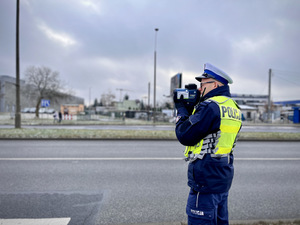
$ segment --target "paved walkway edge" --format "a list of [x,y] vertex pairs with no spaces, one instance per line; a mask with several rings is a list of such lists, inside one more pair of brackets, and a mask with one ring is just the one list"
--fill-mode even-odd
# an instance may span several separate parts
[[[298,219],[269,219],[251,220],[230,220],[229,223],[231,225],[300,225],[300,218],[296,218]],[[133,224],[136,225],[187,225],[187,224],[186,220],[185,222],[169,222],[151,223],[143,223]],[[114,224],[117,225],[134,225],[132,224]]]

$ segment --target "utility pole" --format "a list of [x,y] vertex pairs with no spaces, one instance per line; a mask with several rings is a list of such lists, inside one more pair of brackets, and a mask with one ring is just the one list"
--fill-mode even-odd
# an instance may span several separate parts
[[91,87],[89,87],[89,110],[91,107]]
[[269,76],[268,91],[268,122],[271,123],[271,81],[272,69],[269,69]]
[[151,110],[150,105],[150,82],[148,82],[148,99],[147,114],[147,121],[151,120],[150,119],[150,108]]
[[17,0],[16,11],[16,99],[15,124],[15,128],[21,128],[21,122],[20,103],[20,75],[19,50],[19,0]]
[[156,49],[157,37],[157,33],[159,29],[157,28],[155,28],[155,38],[154,53],[154,92],[153,107],[153,122],[155,125],[156,119]]
[[150,109],[150,82],[148,82],[148,106]]

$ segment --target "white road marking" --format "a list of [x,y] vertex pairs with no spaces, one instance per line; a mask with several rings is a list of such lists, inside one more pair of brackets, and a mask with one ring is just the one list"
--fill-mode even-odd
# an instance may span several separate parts
[[0,225],[67,225],[69,222],[71,218],[45,218],[41,219],[0,219]]
[[137,160],[135,161],[144,160],[183,160],[183,158],[0,158],[0,161],[113,161],[132,160]]
[[234,160],[244,161],[248,160],[249,161],[296,161],[300,160],[300,158],[235,158]]
[[[151,160],[159,160],[166,161],[181,160],[185,160],[182,158],[160,158],[156,157],[150,158],[152,157],[147,158],[147,157],[142,158],[138,158],[134,157],[135,158],[0,158],[0,161],[127,161],[141,161],[146,160],[144,161]],[[233,160],[242,161],[293,161],[297,160],[296,161],[300,160],[300,158],[236,158]]]

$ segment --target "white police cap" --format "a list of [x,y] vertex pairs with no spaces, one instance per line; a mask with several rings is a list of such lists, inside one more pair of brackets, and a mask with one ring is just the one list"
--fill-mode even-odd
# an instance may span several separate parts
[[233,83],[233,81],[228,74],[209,63],[205,63],[207,64],[204,64],[204,73],[201,75],[197,77],[195,77],[195,79],[201,82],[202,79],[205,78],[212,78],[219,81],[224,84],[227,85],[228,83],[231,84]]

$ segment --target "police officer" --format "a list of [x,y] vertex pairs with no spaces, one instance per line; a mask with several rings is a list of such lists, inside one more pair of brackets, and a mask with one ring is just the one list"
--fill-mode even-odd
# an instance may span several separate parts
[[228,219],[228,192],[231,186],[234,173],[233,160],[233,151],[241,125],[241,113],[238,106],[235,101],[230,98],[231,96],[228,84],[232,84],[233,82],[229,75],[207,62],[204,66],[204,73],[196,78],[200,83],[200,102],[194,107],[192,112],[182,99],[176,99],[174,95],[175,106],[177,110],[176,135],[180,143],[186,146],[185,155],[187,161],[189,161],[188,172],[188,184],[190,191],[187,203],[186,210],[188,217],[188,224],[229,224]]

